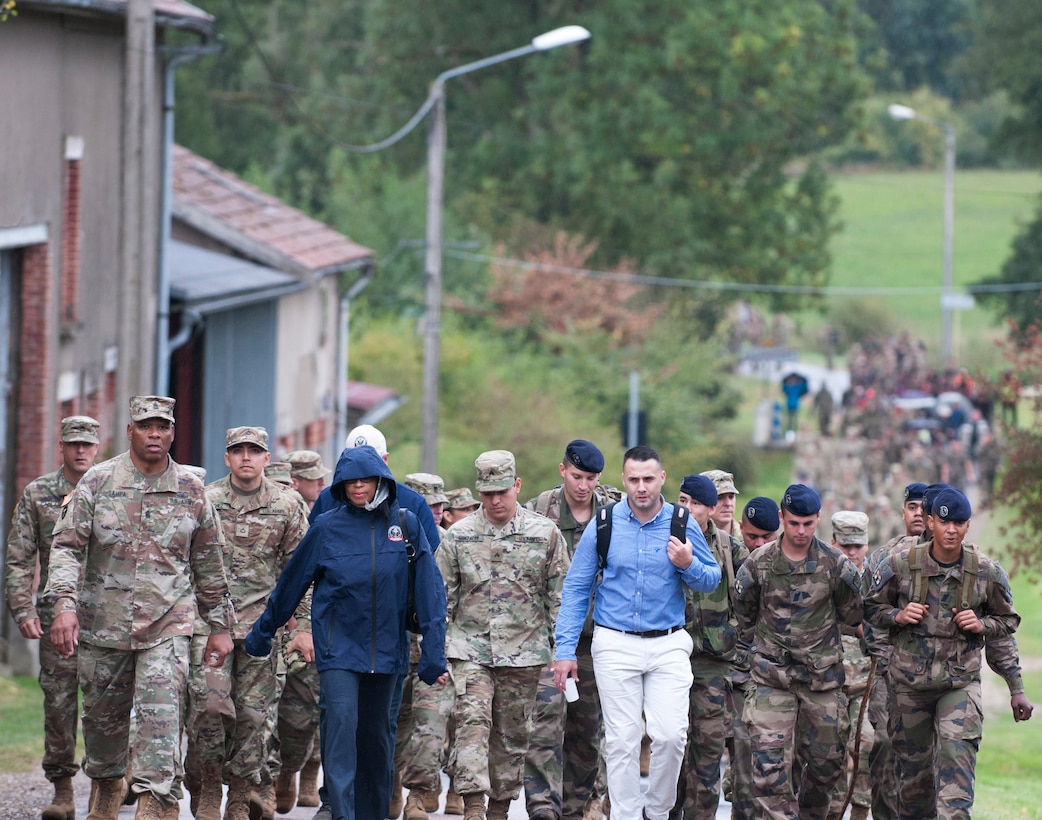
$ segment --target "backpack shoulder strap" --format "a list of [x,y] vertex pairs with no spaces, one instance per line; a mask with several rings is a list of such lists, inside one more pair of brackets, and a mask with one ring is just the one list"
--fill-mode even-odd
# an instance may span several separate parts
[[410,565],[416,559],[416,550],[413,539],[410,536],[408,525],[407,512],[404,508],[399,507],[398,512],[399,524],[402,531],[406,546],[406,551]]
[[909,549],[908,558],[911,582],[909,596],[911,602],[922,603],[924,595],[924,586],[922,571],[922,559],[926,545],[922,543],[917,543]]
[[598,508],[595,513],[596,523],[596,537],[598,568],[602,571],[607,565],[608,550],[610,544],[612,525],[612,511],[617,502],[612,502]]
[[976,549],[964,549],[962,565],[962,580],[960,588],[960,597],[957,605],[960,610],[971,609],[974,603],[973,598],[979,567],[979,556]]

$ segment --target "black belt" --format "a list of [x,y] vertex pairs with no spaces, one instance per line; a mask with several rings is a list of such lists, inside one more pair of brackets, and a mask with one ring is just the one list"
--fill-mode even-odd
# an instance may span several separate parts
[[684,625],[679,625],[666,629],[642,631],[634,631],[612,628],[599,623],[595,625],[628,635],[635,636],[642,638],[653,638],[664,637],[674,633],[682,629]]

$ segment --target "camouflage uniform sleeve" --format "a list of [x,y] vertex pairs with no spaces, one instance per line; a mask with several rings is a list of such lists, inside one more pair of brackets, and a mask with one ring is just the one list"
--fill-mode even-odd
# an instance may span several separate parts
[[744,561],[736,572],[733,601],[735,613],[738,623],[740,638],[744,645],[751,646],[754,638],[755,626],[759,616],[760,586],[755,565],[756,561],[752,559]]
[[236,620],[229,592],[223,557],[224,553],[224,541],[221,527],[212,504],[203,495],[202,512],[199,525],[193,533],[189,556],[200,615],[208,624],[212,633],[229,632]]
[[[561,603],[563,582],[570,565],[565,539],[559,529],[554,524],[548,546],[547,564],[546,607],[548,622],[551,626],[556,623]],[[551,641],[553,638],[553,632],[551,627]]]
[[9,611],[17,624],[39,617],[34,605],[32,588],[36,575],[40,534],[37,519],[32,510],[33,504],[31,489],[27,486],[15,508],[7,541],[4,567],[5,571],[5,593]]
[[456,543],[452,528],[450,527],[440,547],[434,554],[446,588],[447,622],[453,622],[458,604],[460,585],[456,547]]
[[76,612],[80,578],[87,547],[92,534],[95,505],[95,497],[92,477],[88,474],[78,484],[70,499],[62,508],[55,526],[50,556],[48,581],[43,596],[53,608],[55,616],[67,612]]
[[842,556],[839,567],[839,579],[834,588],[833,597],[834,604],[840,624],[854,629],[861,624],[864,619],[864,601],[862,593],[861,579],[856,567],[846,556]]
[[985,640],[985,657],[990,668],[1005,680],[1011,696],[1024,692],[1018,648],[1016,639],[1011,635]]
[[1006,571],[996,562],[989,562],[988,573],[987,596],[983,610],[983,614],[979,616],[984,626],[984,635],[986,640],[1012,635],[1019,626],[1020,618],[1013,607],[1012,593]]
[[872,626],[886,635],[896,624],[896,617],[901,608],[898,604],[898,596],[900,589],[901,576],[895,569],[901,558],[897,555],[892,555],[874,570],[869,580],[870,590],[864,599],[865,618]]

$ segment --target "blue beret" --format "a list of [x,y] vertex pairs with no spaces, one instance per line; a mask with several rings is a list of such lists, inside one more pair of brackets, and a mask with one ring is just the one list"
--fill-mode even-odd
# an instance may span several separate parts
[[766,531],[775,531],[779,529],[780,523],[778,505],[771,499],[760,495],[749,500],[744,509],[744,517],[757,528]]
[[964,522],[970,520],[972,511],[970,503],[965,494],[953,487],[948,487],[938,492],[933,499],[932,508],[932,514],[943,521]]
[[821,506],[821,500],[819,494],[812,488],[803,484],[792,484],[787,488],[783,497],[781,506],[793,514],[801,517],[814,515],[820,512]]
[[696,501],[708,507],[716,506],[718,502],[718,493],[714,482],[705,475],[696,474],[685,476],[681,484],[680,492],[687,494]]
[[904,491],[904,502],[922,500],[927,489],[927,484],[920,482],[914,482],[908,485],[907,485]]
[[598,473],[602,472],[604,467],[604,458],[602,452],[591,442],[584,440],[574,440],[567,445],[565,453],[565,461],[570,464],[585,472]]
[[928,485],[924,492],[923,499],[923,511],[924,515],[930,515],[932,510],[933,500],[939,492],[950,487],[950,485],[943,483],[936,483]]

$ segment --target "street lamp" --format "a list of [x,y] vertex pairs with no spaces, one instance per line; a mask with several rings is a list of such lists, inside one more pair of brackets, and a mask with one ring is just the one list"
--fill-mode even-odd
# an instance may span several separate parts
[[425,109],[433,104],[433,117],[430,124],[428,143],[428,178],[425,271],[426,281],[425,341],[423,375],[423,426],[421,458],[421,469],[435,474],[437,465],[437,444],[439,421],[439,397],[442,265],[442,224],[444,173],[446,143],[445,82],[452,78],[530,54],[584,41],[591,36],[587,29],[574,25],[559,28],[535,37],[528,45],[495,55],[448,70],[438,75],[432,83]]
[[949,123],[924,116],[907,106],[892,103],[887,109],[891,118],[901,121],[918,118],[935,125],[944,131],[945,137],[943,228],[943,273],[941,298],[942,324],[941,358],[942,366],[946,366],[952,355],[952,311],[954,208],[954,188],[956,145],[955,127]]

